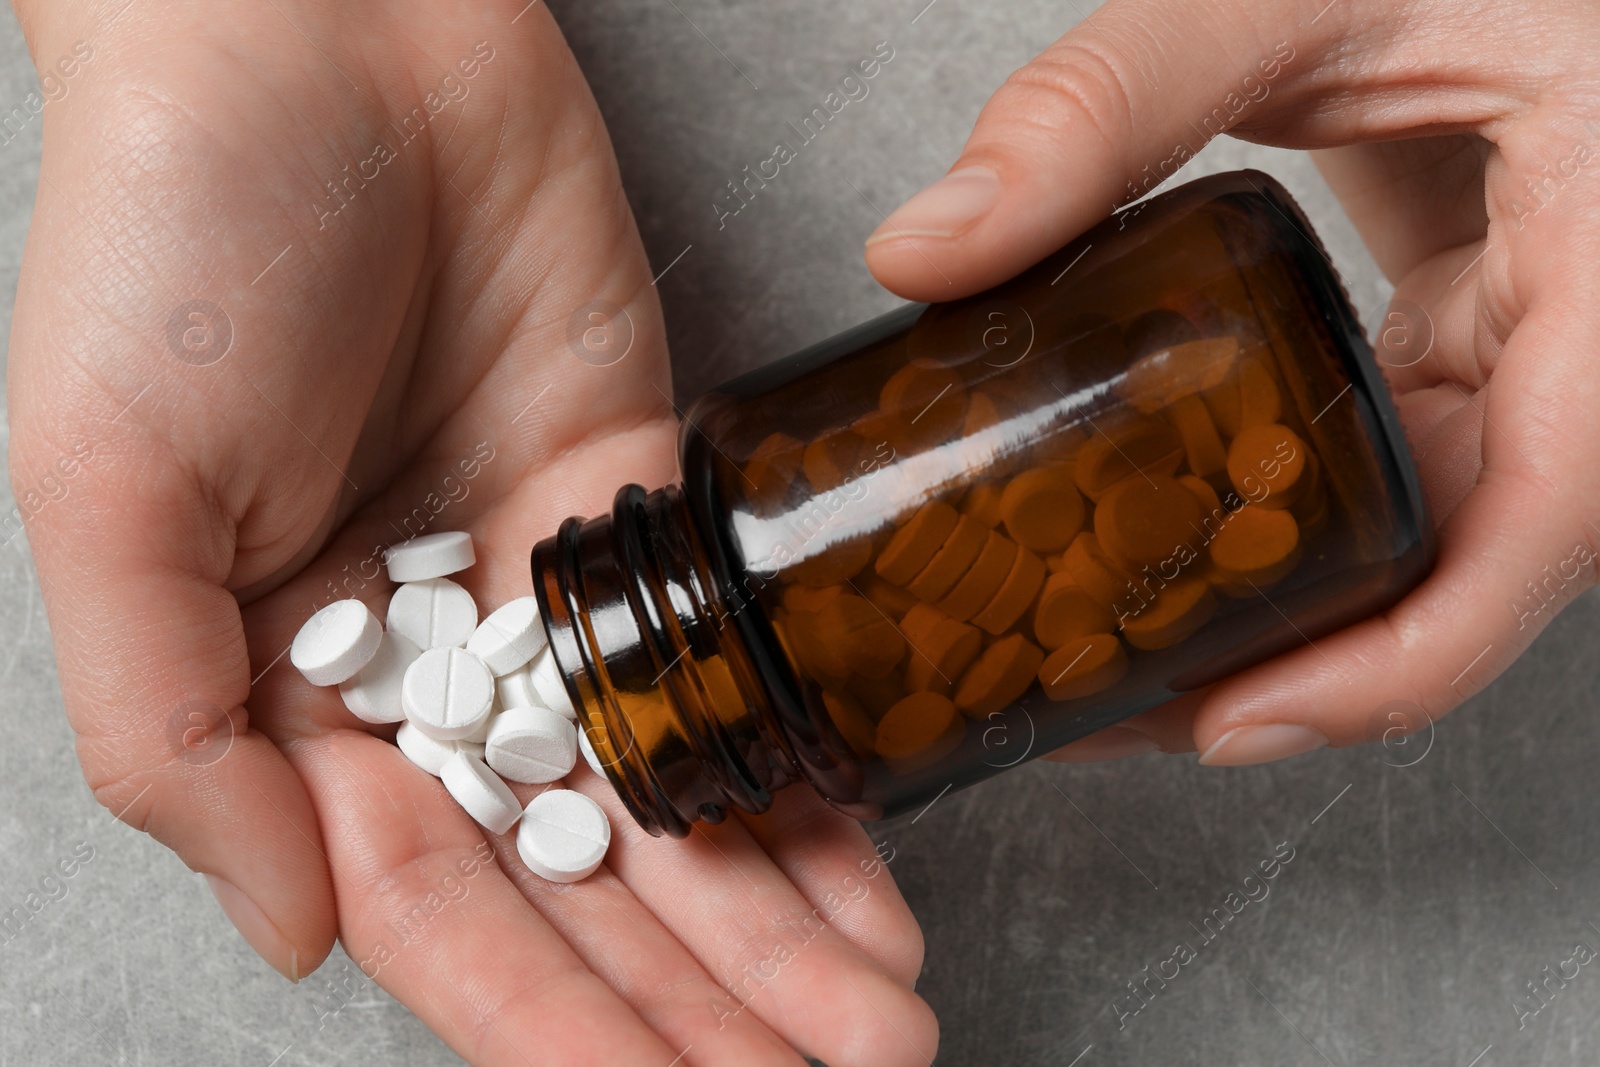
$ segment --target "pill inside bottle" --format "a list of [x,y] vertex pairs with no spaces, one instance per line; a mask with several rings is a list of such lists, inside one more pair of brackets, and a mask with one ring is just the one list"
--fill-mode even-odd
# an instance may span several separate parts
[[570,519],[533,550],[533,577],[551,659],[596,759],[635,818],[650,832],[686,836],[693,822],[768,809],[777,788],[805,781],[842,812],[868,820],[907,811],[1388,608],[1420,581],[1433,562],[1433,534],[1398,421],[1358,322],[1305,216],[1270,176],[1249,171],[1202,179],[1123,211],[1012,280],[967,300],[906,307],[722,386],[693,405],[680,440],[681,485],[621,488],[610,515]]

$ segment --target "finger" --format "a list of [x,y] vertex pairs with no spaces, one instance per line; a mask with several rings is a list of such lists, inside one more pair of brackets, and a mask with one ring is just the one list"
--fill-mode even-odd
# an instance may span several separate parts
[[[158,455],[128,461],[106,447],[86,461],[75,499],[40,513],[31,537],[52,626],[65,705],[86,779],[102,805],[174,850],[187,866],[206,875],[223,909],[258,953],[293,982],[314,970],[332,946],[336,923],[328,869],[317,849],[318,823],[302,782],[267,737],[252,728],[244,706],[252,677],[237,603],[223,587],[233,554],[231,529],[183,474]],[[24,483],[37,476],[49,446],[34,437],[13,452],[14,471]]]
[[1128,727],[1117,725],[1104,728],[1082,739],[1045,754],[1041,759],[1062,763],[1085,763],[1117,760],[1158,751],[1160,747],[1152,737]]
[[291,743],[288,754],[306,781],[323,822],[340,830],[327,836],[328,857],[338,897],[342,941],[352,959],[471,1063],[485,1067],[610,1063],[669,1063],[675,1054],[568,946],[503,874],[477,825],[458,807],[438,781],[409,764],[394,746],[365,734],[343,731]]
[[1043,758],[1058,762],[1097,762],[1124,758],[1152,752],[1178,753],[1194,751],[1193,732],[1194,719],[1210,690],[1206,687],[1182,695],[1161,705],[1050,753]]
[[936,1052],[937,1027],[929,1007],[832,928],[837,914],[813,907],[766,855],[738,819],[714,826],[697,823],[687,839],[652,838],[636,824],[610,787],[581,778],[574,784],[606,808],[614,833],[606,863],[737,1001],[735,1011],[751,1012],[801,1053],[837,1067],[926,1067]]
[[[740,1004],[710,976],[681,944],[606,866],[576,885],[553,884],[531,873],[518,857],[512,836],[501,836],[492,840],[500,866],[525,897],[582,960],[670,1046],[677,1050],[685,1067],[799,1067],[803,1060],[753,1013],[740,1011]],[[542,787],[512,785],[524,805]],[[586,776],[592,786],[604,786],[581,764],[575,775]]]
[[1454,382],[1410,393],[1397,398],[1398,407],[1423,489],[1429,513],[1436,523],[1444,523],[1476,485],[1482,469],[1483,395],[1470,393]]
[[1479,56],[1419,60],[1415,50],[1392,47],[1398,19],[1408,35],[1469,36],[1484,30],[1464,9],[1418,12],[1403,6],[1329,4],[1319,13],[1301,4],[1263,4],[1245,0],[1111,0],[1008,79],[985,106],[962,153],[946,176],[895,210],[868,240],[867,262],[879,281],[905,297],[943,301],[976,292],[1031,265],[1119,207],[1156,188],[1220,133],[1287,147],[1326,147],[1360,141],[1485,128],[1524,104],[1515,94],[1531,91],[1527,83],[1506,77],[1492,49]]
[[1504,254],[1480,241],[1450,248],[1419,264],[1401,281],[1372,340],[1378,366],[1393,391],[1399,394],[1448,382],[1464,384],[1471,392],[1488,381],[1512,326],[1502,308],[1491,323],[1483,313],[1493,301],[1484,301],[1486,262],[1504,263]]
[[[1485,262],[1502,263],[1505,257],[1481,240],[1448,248],[1416,266],[1403,278],[1374,336],[1374,356],[1392,390],[1433,522],[1443,524],[1476,483],[1482,470],[1482,391],[1502,356],[1504,340],[1500,323],[1510,316],[1508,302],[1482,294],[1496,291],[1500,270],[1485,273]],[[1498,306],[1499,314],[1483,315],[1481,310]]]
[[924,948],[922,934],[879,852],[858,822],[832,809],[816,793],[798,788],[777,792],[772,808],[761,816],[740,816],[751,835],[815,911],[833,915],[832,927],[906,987],[913,988],[922,968]]
[[[1147,0],[1112,0],[1011,76],[987,103],[951,172],[893,212],[868,240],[868,264],[882,284],[912,299],[941,300],[962,296],[1014,275],[1163,180],[1213,136],[1246,120],[1262,123],[1334,32],[1335,16],[1307,28],[1296,5],[1246,3],[1241,0],[1191,0],[1178,6]],[[1213,110],[1217,101],[1239,100],[1244,77],[1270,91],[1253,110],[1234,117],[1226,108]]]
[[[1447,248],[1414,267],[1401,281],[1373,337],[1375,359],[1391,388],[1434,523],[1443,524],[1476,483],[1482,468],[1480,441],[1482,433],[1481,390],[1499,362],[1505,340],[1497,323],[1509,317],[1506,302],[1482,294],[1494,291],[1500,271],[1485,272],[1485,262],[1503,263],[1504,257],[1480,240]],[[1482,309],[1499,305],[1500,314],[1482,315]]]
[[1325,743],[1347,745],[1373,740],[1385,707],[1414,707],[1412,722],[1432,721],[1480,689],[1516,657],[1567,602],[1594,583],[1596,549],[1600,544],[1592,502],[1600,496],[1600,474],[1592,459],[1600,450],[1600,432],[1592,416],[1600,391],[1590,368],[1600,325],[1592,308],[1572,290],[1566,299],[1549,292],[1527,315],[1507,343],[1491,386],[1480,395],[1482,472],[1475,486],[1440,529],[1438,564],[1431,575],[1392,610],[1217,685],[1195,722],[1196,741],[1205,764],[1239,764],[1278,758]]

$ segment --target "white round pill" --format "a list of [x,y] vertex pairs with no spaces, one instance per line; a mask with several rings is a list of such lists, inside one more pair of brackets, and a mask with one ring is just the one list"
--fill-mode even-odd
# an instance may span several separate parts
[[446,761],[457,752],[463,752],[481,759],[483,755],[483,745],[466,742],[437,741],[424,734],[412,723],[406,722],[398,729],[395,740],[402,753],[415,765],[435,776],[439,776]]
[[547,707],[576,722],[577,715],[550,649],[547,647],[534,658],[529,669],[529,675],[540,705]]
[[503,777],[511,781],[528,784],[541,784],[562,778],[574,768],[578,753],[577,731],[572,722],[556,712],[543,708],[519,708],[503,712],[496,717],[486,742],[486,758],[490,767]]
[[402,684],[402,704],[408,721],[435,740],[451,741],[468,739],[490,714],[494,693],[493,678],[478,657],[459,648],[438,648],[425,651],[407,669]]
[[407,637],[394,630],[382,634],[378,650],[371,660],[353,676],[339,685],[339,692],[346,707],[359,718],[369,723],[379,724],[403,721],[405,716],[401,700],[401,687],[406,669],[421,653],[421,649]]
[[395,741],[402,754],[415,765],[433,775],[438,775],[444,763],[455,751],[455,743],[436,741],[423,734],[411,723],[404,722],[395,735]]
[[578,729],[579,749],[585,761],[594,773],[602,778],[607,778],[605,770],[591,744],[585,730]]
[[393,582],[406,583],[441,577],[466,569],[475,563],[475,553],[470,535],[464,532],[439,532],[419,536],[389,548],[385,554],[388,576]]
[[482,760],[458,751],[445,762],[440,777],[451,795],[473,819],[494,833],[505,833],[522,815],[521,805],[512,791]]
[[609,846],[611,831],[606,815],[598,804],[583,794],[572,790],[550,789],[533,798],[524,811],[517,837],[518,854],[530,870],[546,880],[557,882],[576,882],[590,875],[601,863]]
[[423,649],[464,646],[475,630],[478,621],[476,604],[466,589],[446,578],[436,578],[402,585],[391,598],[387,614],[387,628],[402,633]]
[[546,636],[534,596],[528,596],[513,600],[497,609],[481,622],[466,643],[467,649],[479,655],[496,676],[504,675],[526,664],[546,645]]
[[290,661],[313,685],[324,686],[337,685],[353,676],[371,660],[378,650],[383,631],[380,622],[360,600],[344,599],[328,604],[311,616],[296,634],[290,649]]
[[533,685],[530,663],[496,678],[497,697],[502,710],[524,707],[544,706]]
[[500,709],[497,701],[492,704],[489,715],[484,718],[476,729],[460,741],[475,743],[481,746],[486,742],[494,721],[499,717]]

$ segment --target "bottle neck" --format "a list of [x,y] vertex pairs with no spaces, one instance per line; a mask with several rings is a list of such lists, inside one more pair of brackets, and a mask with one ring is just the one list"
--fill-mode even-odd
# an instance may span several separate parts
[[794,757],[772,714],[767,696],[690,520],[683,491],[674,485],[648,493],[636,484],[619,489],[611,515],[588,519],[570,518],[532,551],[532,570],[537,601],[548,630],[552,653],[595,753],[629,811],[649,833],[685,837],[696,818],[719,823],[730,806],[758,814],[771,806],[771,792],[797,778]]

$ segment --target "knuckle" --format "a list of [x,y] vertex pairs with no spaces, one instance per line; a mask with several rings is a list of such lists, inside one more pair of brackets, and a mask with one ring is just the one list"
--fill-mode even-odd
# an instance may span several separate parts
[[797,924],[802,921],[802,912],[793,915],[778,917],[754,917],[731,938],[725,947],[720,964],[707,968],[715,980],[726,989],[738,989],[743,985],[748,975],[776,955],[781,955],[789,940],[794,936],[789,924]]
[[1088,129],[1107,147],[1114,150],[1129,139],[1132,121],[1130,80],[1121,56],[1087,40],[1061,41],[1011,75],[1001,90],[1021,105],[1014,116],[1053,140],[1080,136]]
[[[493,864],[481,849],[459,844],[426,847],[387,865],[381,876],[362,893],[358,928],[371,930],[414,929],[420,936],[441,908],[439,903],[467,893],[452,894],[454,884],[470,881],[481,869]],[[405,924],[418,919],[423,920],[413,928]]]
[[559,1026],[582,1012],[576,1005],[593,993],[591,987],[600,981],[580,963],[574,962],[570,965],[557,966],[535,977],[520,977],[515,987],[482,1003],[477,1003],[465,993],[461,995],[474,1020],[466,1027],[468,1049],[472,1049],[471,1062],[482,1063],[498,1058],[496,1046],[534,1044],[539,1033]]
[[162,776],[159,772],[145,768],[115,767],[104,766],[102,761],[84,760],[83,767],[85,780],[97,802],[119,820],[142,833],[150,833],[154,804],[141,802]]
[[753,819],[758,825],[763,837],[773,841],[792,842],[803,837],[808,839],[817,836],[828,837],[843,831],[864,836],[859,824],[838,812],[812,792],[792,798],[781,795],[768,811]]
[[665,972],[645,986],[652,1001],[686,1012],[702,1005],[706,1000],[726,996],[726,991],[695,969],[685,968]]
[[907,912],[904,916],[889,920],[886,924],[881,943],[889,955],[884,962],[892,977],[909,986],[914,984],[921,974],[925,960],[926,948],[924,934],[915,919]]
[[184,794],[196,773],[206,773],[231,753],[236,741],[248,727],[243,707],[228,708],[206,700],[187,700],[177,704],[153,732],[144,721],[111,723],[103,719],[77,737],[77,749],[84,777],[97,801],[118,819],[172,847],[181,826],[188,825],[194,805],[181,803],[162,809],[158,802],[164,797]]
[[840,1028],[847,1036],[837,1051],[839,1060],[845,1063],[871,1063],[878,1065],[925,1064],[935,1062],[939,1039],[938,1023],[931,1008],[911,990],[898,990],[887,996],[877,992],[869,998],[865,993],[846,986],[837,1006],[838,1015],[845,1024]]

